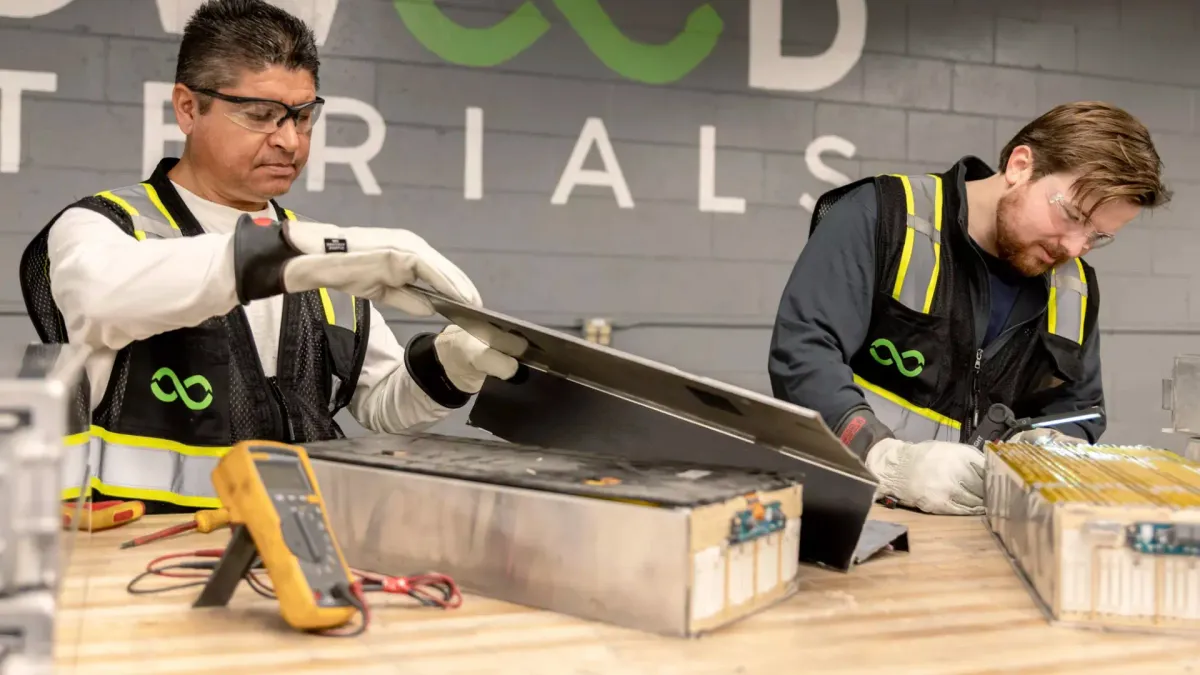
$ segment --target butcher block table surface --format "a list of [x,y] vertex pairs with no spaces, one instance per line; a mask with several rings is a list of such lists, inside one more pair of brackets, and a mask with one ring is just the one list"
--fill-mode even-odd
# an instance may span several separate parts
[[[1200,641],[1166,636],[1115,634],[1048,626],[979,518],[939,517],[877,507],[872,517],[909,525],[911,553],[884,553],[844,574],[802,565],[799,594],[739,623],[694,639],[663,637],[465,594],[463,606],[453,610],[423,608],[407,597],[370,593],[372,612],[370,630],[356,638],[319,637],[293,631],[282,622],[275,602],[260,597],[243,583],[227,608],[192,609],[198,586],[154,595],[129,595],[125,585],[153,558],[166,553],[225,546],[229,530],[178,537],[131,549],[119,550],[118,543],[180,521],[182,516],[151,516],[116,530],[78,535],[72,551],[57,617],[56,672],[86,675],[340,673],[345,675],[463,673],[670,675],[674,673],[869,674],[1065,673],[1110,674],[1200,672]],[[141,583],[155,586],[182,581],[152,577]]]

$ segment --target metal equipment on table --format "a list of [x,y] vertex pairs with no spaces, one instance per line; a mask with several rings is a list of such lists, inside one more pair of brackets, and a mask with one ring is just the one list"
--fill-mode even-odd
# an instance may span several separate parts
[[81,522],[89,479],[86,459],[90,409],[84,371],[87,351],[69,346],[32,344],[25,348],[0,355],[0,499],[4,502],[0,510],[0,673],[52,673],[57,593],[70,552],[74,530],[62,531],[64,489],[77,498],[73,523]]
[[803,482],[805,534],[801,541],[800,560],[845,571],[904,532],[889,533],[881,542],[875,535],[887,528],[870,528],[867,521],[878,482],[861,460],[834,435],[815,411],[588,341],[490,310],[459,303],[434,292],[420,290],[439,313],[493,348],[517,359],[523,366],[511,380],[488,378],[472,405],[468,423],[512,443],[569,450],[645,462],[656,461],[772,472]]
[[1163,392],[1162,409],[1171,411],[1171,426],[1163,431],[1181,434],[1188,438],[1183,455],[1191,460],[1200,460],[1200,355],[1194,354],[1177,355],[1174,360],[1171,378],[1163,380]]
[[518,445],[499,441],[410,433],[312,443],[305,446],[328,506],[331,524],[351,566],[389,575],[408,569],[434,569],[454,577],[463,587],[488,597],[651,632],[681,636],[701,634],[743,618],[796,592],[803,488],[794,480],[768,472],[623,458]]
[[258,558],[262,559],[285,622],[299,630],[325,630],[346,625],[356,613],[366,619],[366,607],[328,522],[326,506],[306,454],[301,447],[266,441],[251,441],[239,443],[223,456],[212,474],[214,487],[235,526],[229,544],[194,607],[226,606],[239,584],[250,574]]
[[1075,412],[1062,413],[1033,418],[1029,417],[1017,418],[1006,405],[998,403],[990,406],[974,432],[969,444],[978,449],[983,450],[987,442],[1003,442],[1021,432],[1039,428],[1051,428],[1064,424],[1104,417],[1104,410],[1097,406]]
[[1200,634],[1200,464],[1169,451],[1147,447],[1056,443],[1034,444],[1008,442],[987,445],[986,522],[1048,620],[1056,624],[1105,629]]
[[[369,629],[370,609],[365,594],[373,592],[408,595],[423,606],[454,610],[463,600],[454,580],[440,573],[388,576],[349,567],[331,526],[322,493],[304,448],[262,439],[239,442],[221,457],[212,474],[213,486],[224,507],[197,512],[188,521],[121,544],[124,549],[192,531],[207,532],[230,524],[233,530],[224,549],[200,549],[157,555],[127,584],[126,592],[137,595],[167,593],[195,586],[205,587],[193,604],[196,609],[226,607],[243,581],[256,594],[278,602],[282,619],[294,629],[329,637],[356,637]],[[177,578],[181,576],[199,580],[147,587],[139,582],[154,578]],[[357,614],[357,625],[349,625]]]

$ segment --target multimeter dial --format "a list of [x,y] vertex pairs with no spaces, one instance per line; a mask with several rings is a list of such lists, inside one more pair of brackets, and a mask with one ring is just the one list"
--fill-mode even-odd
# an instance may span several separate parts
[[267,491],[276,507],[284,542],[296,558],[310,586],[317,594],[319,604],[337,605],[343,602],[333,597],[330,592],[336,585],[345,583],[345,571],[341,569],[333,540],[326,527],[322,508],[315,498],[307,477],[297,461],[291,458],[273,458],[256,461],[256,467]]

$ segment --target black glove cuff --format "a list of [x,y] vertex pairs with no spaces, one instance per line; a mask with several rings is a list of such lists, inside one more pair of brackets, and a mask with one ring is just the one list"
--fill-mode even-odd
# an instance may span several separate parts
[[404,355],[405,367],[416,384],[435,402],[444,407],[454,409],[463,407],[470,399],[470,395],[461,391],[455,387],[446,374],[444,366],[439,361],[434,344],[436,333],[419,333],[410,340],[405,348]]
[[850,410],[844,417],[834,430],[838,435],[842,443],[863,460],[866,456],[868,451],[878,442],[886,438],[895,438],[894,433],[876,417],[871,409],[866,407],[861,407]]
[[283,281],[283,268],[286,262],[300,254],[286,241],[280,224],[258,225],[248,214],[244,214],[238,220],[234,233],[234,269],[237,297],[240,303],[244,305],[251,301],[287,293]]

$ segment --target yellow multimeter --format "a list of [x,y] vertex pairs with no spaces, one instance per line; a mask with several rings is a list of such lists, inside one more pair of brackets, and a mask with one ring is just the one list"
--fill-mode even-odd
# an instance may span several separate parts
[[[284,621],[299,630],[320,630],[344,625],[365,609],[351,591],[354,580],[330,526],[317,482],[306,453],[301,447],[270,441],[245,441],[237,444],[222,457],[212,474],[214,488],[235,527],[233,537],[208,586],[194,606],[201,607],[227,604],[233,590],[260,557],[269,575]],[[221,580],[222,566],[227,568]]]

